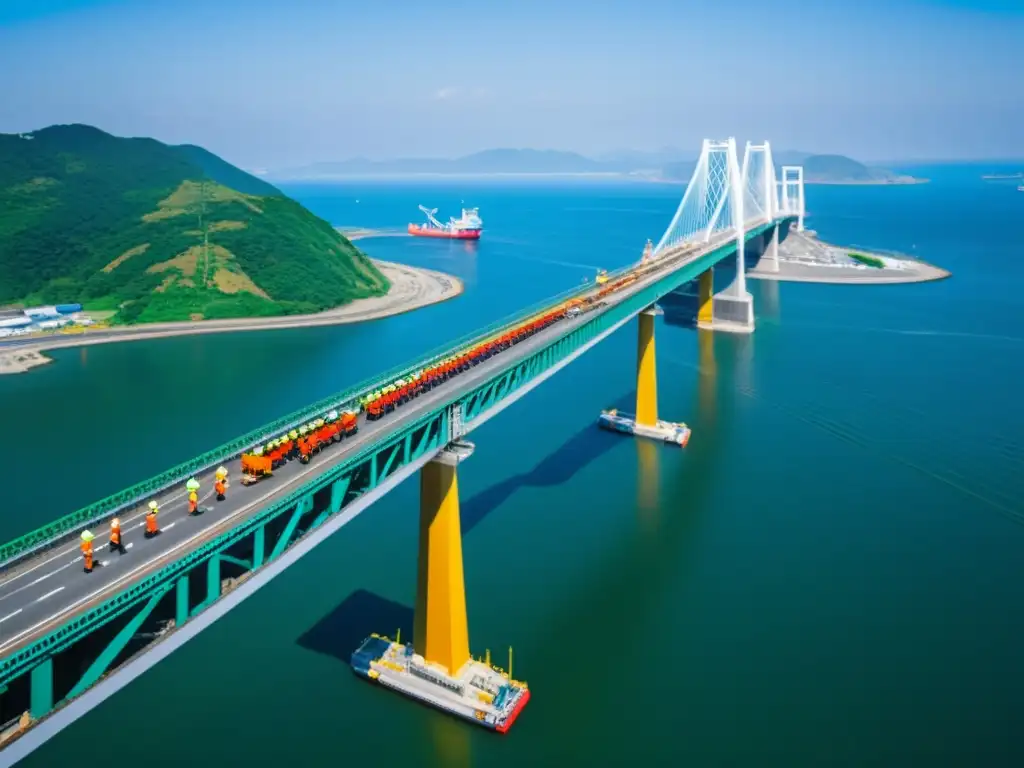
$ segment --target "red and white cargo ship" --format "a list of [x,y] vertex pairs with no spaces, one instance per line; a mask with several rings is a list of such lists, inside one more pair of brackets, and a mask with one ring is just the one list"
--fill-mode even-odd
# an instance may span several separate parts
[[409,234],[415,236],[467,240],[477,240],[481,237],[483,223],[478,214],[478,208],[462,209],[462,215],[460,219],[450,218],[448,223],[443,224],[434,217],[438,209],[429,209],[420,204],[419,209],[427,216],[427,223],[422,225],[410,223],[408,227]]

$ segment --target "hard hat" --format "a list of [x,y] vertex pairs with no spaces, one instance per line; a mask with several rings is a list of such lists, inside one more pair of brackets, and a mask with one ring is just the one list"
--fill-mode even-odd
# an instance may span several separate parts
[[289,432],[289,435],[290,439],[295,440],[298,436],[298,432],[294,429]]
[[262,446],[257,446],[253,451],[253,455],[257,456],[261,456],[262,455],[264,450]]
[[86,542],[91,541],[95,536],[88,530],[84,530],[81,535],[81,539]]
[[220,479],[227,477],[229,471],[225,467],[221,466],[216,471],[216,477]]
[[338,417],[338,411],[336,410],[331,410],[328,414],[328,419],[332,420],[332,421],[337,419]]
[[115,518],[111,520],[111,527],[114,528],[120,527],[120,522],[119,518]]
[[157,502],[155,501],[150,501],[148,505],[149,509],[156,511],[158,507]]

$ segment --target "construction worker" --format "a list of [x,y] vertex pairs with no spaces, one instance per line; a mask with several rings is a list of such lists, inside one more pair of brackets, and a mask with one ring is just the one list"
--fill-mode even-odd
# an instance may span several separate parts
[[156,501],[150,501],[148,507],[148,511],[145,518],[145,537],[150,538],[159,533],[159,528],[157,522],[158,506]]
[[197,493],[200,487],[199,483],[194,477],[187,480],[186,487],[188,491],[188,513],[190,516],[198,513],[198,495]]
[[81,550],[83,555],[84,565],[84,569],[86,573],[91,573],[94,567],[93,548],[92,541],[94,536],[90,531],[86,530],[81,535]]
[[110,538],[109,543],[111,552],[118,551],[121,555],[125,554],[126,550],[123,543],[120,520],[114,517],[110,524]]
[[228,470],[222,466],[216,470],[214,488],[215,486],[216,497],[218,501],[223,501],[225,498],[227,483]]

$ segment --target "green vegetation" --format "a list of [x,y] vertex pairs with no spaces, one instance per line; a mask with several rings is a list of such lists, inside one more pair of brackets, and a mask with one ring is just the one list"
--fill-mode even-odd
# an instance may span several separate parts
[[168,146],[151,139],[122,139],[84,125],[55,126],[25,135],[0,134],[0,305],[82,302],[89,310],[116,311],[114,322],[131,323],[295,314],[321,311],[364,297],[383,295],[390,288],[386,279],[344,236],[271,185],[244,172],[197,146]]
[[884,268],[885,264],[882,260],[876,257],[849,251],[848,256],[858,262],[870,267],[877,268]]

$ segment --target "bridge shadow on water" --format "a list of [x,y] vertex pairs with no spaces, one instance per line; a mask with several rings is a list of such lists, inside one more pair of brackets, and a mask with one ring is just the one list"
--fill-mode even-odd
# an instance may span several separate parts
[[[621,442],[616,436],[599,430],[591,424],[576,433],[554,451],[541,459],[530,471],[513,476],[489,487],[464,501],[461,506],[461,528],[464,536],[496,509],[522,488],[549,488],[568,482],[577,473]],[[632,411],[634,397],[624,395],[609,406]]]
[[357,589],[297,639],[297,644],[304,649],[329,656],[348,664],[352,653],[364,639],[374,632],[383,633],[393,637],[397,629],[403,636],[411,639],[413,628],[413,609],[363,589]]
[[[618,436],[599,430],[593,423],[573,435],[556,449],[544,457],[529,471],[511,477],[487,488],[462,502],[460,511],[463,537],[522,488],[550,488],[566,483],[581,470],[604,455],[615,446],[624,444]],[[389,635],[400,629],[403,637],[411,639],[413,631],[413,608],[388,599],[364,589],[357,589],[298,638],[296,643],[304,649],[329,656],[348,664],[353,651],[372,631]],[[610,406],[629,411],[633,409],[635,393],[621,395]]]

